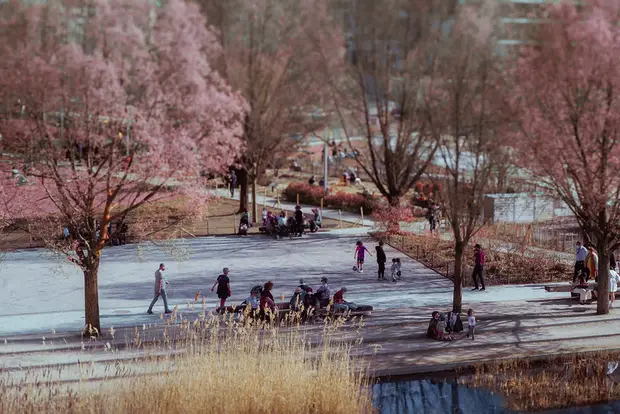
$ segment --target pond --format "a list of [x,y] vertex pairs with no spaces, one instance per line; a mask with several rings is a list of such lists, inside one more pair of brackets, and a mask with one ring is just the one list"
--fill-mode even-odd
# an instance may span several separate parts
[[[503,398],[499,395],[485,389],[469,387],[458,383],[454,380],[436,380],[424,379],[420,380],[399,381],[378,383],[373,386],[373,401],[380,414],[406,414],[410,413],[419,414],[515,414],[515,412],[505,408]],[[611,414],[620,412],[620,401],[610,403],[580,407],[543,411],[536,412],[538,414]]]
[[502,397],[485,389],[473,388],[458,384],[455,380],[439,381],[425,379],[419,380],[377,383],[373,387],[373,401],[380,414],[404,414],[408,413],[423,414],[442,414],[447,413],[470,414],[508,414],[513,412],[504,408]]

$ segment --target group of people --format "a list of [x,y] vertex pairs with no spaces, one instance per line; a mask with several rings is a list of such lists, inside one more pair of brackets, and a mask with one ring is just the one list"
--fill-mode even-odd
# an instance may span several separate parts
[[[342,311],[357,310],[357,305],[344,299],[347,288],[343,286],[333,294],[326,277],[322,277],[320,286],[315,290],[305,283],[304,279],[299,279],[299,284],[296,288],[289,302],[289,309],[296,312],[302,312],[302,316],[306,318],[314,311],[326,308],[331,305],[333,309]],[[249,296],[244,302],[248,312],[252,315],[264,319],[270,314],[277,315],[278,309],[272,293],[274,284],[271,280],[262,285],[258,285],[252,288]],[[153,314],[153,308],[161,296],[164,304],[164,314],[172,313],[168,305],[167,289],[169,282],[164,275],[166,267],[162,262],[155,273],[154,296],[146,314]],[[218,310],[223,313],[226,309],[226,302],[232,295],[230,284],[229,268],[225,267],[222,272],[217,278],[211,288],[211,292],[216,292],[219,300]]]
[[[360,239],[356,243],[356,247],[354,253],[354,259],[356,260],[356,264],[353,268],[353,270],[359,273],[363,273],[363,269],[366,253],[372,257],[372,255]],[[378,266],[378,280],[386,280],[385,273],[385,268],[387,260],[386,254],[383,248],[384,244],[383,241],[379,241],[378,245],[375,247],[376,251],[376,258]],[[400,258],[392,258],[391,273],[391,279],[394,283],[401,278],[401,265]]]
[[[599,270],[599,257],[594,245],[590,243],[586,246],[580,241],[576,241],[575,261],[572,285],[572,292],[578,294],[582,304],[592,297],[592,292],[597,290],[597,284],[590,286],[589,281],[597,281]],[[620,284],[620,276],[618,272],[618,267],[614,253],[612,252],[609,258],[609,295],[610,307],[614,307],[615,296]]]
[[[288,303],[288,308],[291,312],[295,312],[299,313],[302,320],[306,321],[316,316],[318,310],[327,308],[331,305],[332,309],[342,311],[357,310],[357,305],[344,299],[344,295],[347,291],[347,287],[342,287],[332,295],[332,292],[326,277],[322,277],[320,285],[315,290],[307,284],[304,279],[299,279],[299,284],[295,289],[293,294]],[[279,309],[275,302],[272,292],[274,285],[273,281],[268,281],[263,286],[259,285],[252,288],[249,296],[242,304],[246,316],[265,320],[277,317]]]
[[[460,318],[460,313],[456,312],[449,312],[446,317],[437,311],[434,311],[429,322],[427,333],[427,338],[443,341],[450,341],[458,339],[454,334],[457,334],[463,331],[463,324]],[[466,337],[474,341],[475,337],[476,320],[473,309],[469,309],[467,313],[467,320],[468,328]]]
[[[278,214],[273,213],[263,208],[262,215],[263,224],[261,230],[270,235],[281,237],[289,235],[300,237],[304,234],[306,226],[306,218],[302,210],[301,206],[297,205],[293,216],[287,217],[286,211],[282,211]],[[312,233],[322,226],[322,217],[318,208],[312,208],[313,218],[308,221],[308,227]]]

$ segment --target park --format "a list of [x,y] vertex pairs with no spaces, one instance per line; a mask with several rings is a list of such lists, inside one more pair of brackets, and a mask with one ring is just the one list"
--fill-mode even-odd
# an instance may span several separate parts
[[318,0],[48,0],[44,1],[0,0],[0,304],[0,413],[290,413],[598,413],[620,411],[620,317],[615,301],[620,283],[620,138],[620,7],[615,0],[554,1]]

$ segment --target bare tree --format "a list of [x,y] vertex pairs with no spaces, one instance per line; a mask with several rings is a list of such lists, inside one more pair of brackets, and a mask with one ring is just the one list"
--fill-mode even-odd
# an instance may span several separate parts
[[462,282],[463,256],[466,248],[472,238],[484,224],[483,213],[484,196],[492,186],[491,178],[496,166],[495,162],[501,159],[501,148],[497,130],[504,118],[499,111],[501,76],[500,61],[495,53],[497,42],[496,37],[494,8],[477,5],[475,9],[464,6],[459,9],[449,30],[443,38],[437,51],[435,65],[437,80],[436,87],[427,98],[427,107],[434,109],[430,112],[431,124],[440,139],[439,153],[446,173],[441,194],[443,211],[454,236],[454,254],[455,260],[453,306],[454,311],[460,312],[462,307]]
[[[242,170],[240,180],[241,185],[240,209],[247,209],[247,183],[252,186],[252,199],[256,200],[256,189],[257,181],[271,159],[285,157],[294,150],[293,135],[301,136],[323,125],[324,116],[312,117],[322,105],[323,88],[317,79],[317,66],[320,62],[313,47],[316,41],[321,42],[325,33],[330,31],[324,2],[320,0],[305,2],[297,0],[262,0],[250,3],[225,0],[200,0],[208,16],[213,15],[220,31],[224,50],[223,71],[232,86],[246,98],[250,106],[244,125],[245,150],[240,160]],[[336,44],[330,53],[333,57],[339,48]],[[257,208],[254,202],[252,216],[257,217]]]
[[351,1],[344,4],[344,31],[348,46],[347,60],[338,71],[330,70],[329,82],[335,107],[342,124],[348,143],[358,154],[356,159],[358,164],[392,206],[398,206],[402,197],[413,187],[433,160],[438,145],[437,136],[430,125],[429,110],[423,96],[431,95],[435,85],[435,64],[434,49],[441,37],[443,26],[454,10],[449,4],[427,0],[409,1],[391,0],[382,2]]

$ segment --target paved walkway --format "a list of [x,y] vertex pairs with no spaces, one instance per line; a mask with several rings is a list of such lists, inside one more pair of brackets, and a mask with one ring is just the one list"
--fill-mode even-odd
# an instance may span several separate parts
[[[153,244],[116,246],[104,250],[100,272],[100,303],[103,326],[110,327],[142,325],[158,319],[144,314],[152,296],[155,270],[160,262],[166,262],[169,282],[169,302],[185,310],[198,291],[207,296],[207,306],[212,309],[218,300],[210,288],[223,267],[230,267],[232,296],[229,303],[239,303],[246,298],[252,286],[271,280],[275,282],[274,294],[288,299],[302,276],[310,285],[318,285],[322,276],[328,276],[332,288],[348,286],[348,300],[385,309],[436,304],[447,308],[453,298],[451,281],[391,248],[386,248],[388,260],[395,256],[403,258],[403,280],[398,283],[376,281],[376,262],[370,257],[364,274],[352,272],[355,241],[362,237],[355,229],[344,229],[337,232],[311,234],[301,239],[279,240],[259,236],[243,238],[234,237],[211,237],[180,240],[175,252],[163,252]],[[8,253],[0,268],[0,303],[12,305],[0,309],[0,336],[31,332],[78,331],[83,325],[83,277],[78,270],[41,249]],[[546,293],[542,286],[497,286],[485,292],[465,292],[464,301],[478,302],[563,297],[566,293]],[[367,238],[367,246],[374,253],[374,243]],[[155,310],[163,307],[160,301]]]
[[[476,340],[461,339],[453,342],[439,342],[426,339],[425,334],[431,311],[440,307],[408,307],[376,311],[361,324],[348,324],[332,334],[353,344],[353,353],[369,362],[373,374],[381,376],[391,376],[449,370],[476,362],[523,357],[536,357],[586,351],[605,351],[620,348],[620,310],[613,309],[610,315],[602,316],[595,315],[595,305],[583,306],[566,299],[516,301],[501,303],[466,303],[476,308],[478,323]],[[118,328],[114,340],[109,337],[103,341],[82,341],[76,337],[50,333],[46,335],[22,335],[7,337],[4,345],[0,344],[0,380],[8,379],[35,382],[43,376],[49,379],[65,381],[76,381],[82,379],[117,379],[119,368],[125,377],[150,372],[171,369],[166,363],[150,364],[152,354],[162,351],[148,351],[149,346],[139,350],[126,346],[135,336],[134,328]],[[162,327],[154,324],[142,326],[139,330],[142,341],[162,339]],[[322,341],[323,325],[304,326],[312,343],[317,344]],[[167,338],[174,338],[177,333],[174,326],[167,328]],[[191,320],[197,316],[195,311],[183,315]]]
[[[531,246],[528,246],[524,251],[525,256],[533,256],[542,254],[553,257],[572,264],[574,260],[574,255],[568,253]],[[505,252],[520,251],[521,247],[520,245],[501,240],[493,240],[482,237],[474,237],[471,243],[493,244]],[[342,218],[343,221],[353,223],[359,220],[361,216],[347,212],[341,212],[340,217],[338,210],[324,209],[323,216],[327,218],[336,219]],[[418,234],[427,234],[429,231],[429,225],[427,221],[416,221],[411,223],[401,223],[401,230],[408,231]],[[276,201],[275,197],[257,195],[257,200],[260,205],[266,204],[268,208],[274,205]],[[445,240],[452,240],[452,233],[445,228],[441,228],[439,233],[441,238]],[[222,197],[230,198],[230,193],[227,189],[211,190],[211,192],[216,195]],[[375,228],[375,222],[370,218],[364,217],[364,226],[370,231]],[[292,211],[295,207],[294,203],[280,201],[284,209]],[[237,193],[233,199],[238,200],[239,197]],[[303,207],[317,207],[315,206],[302,206]]]

